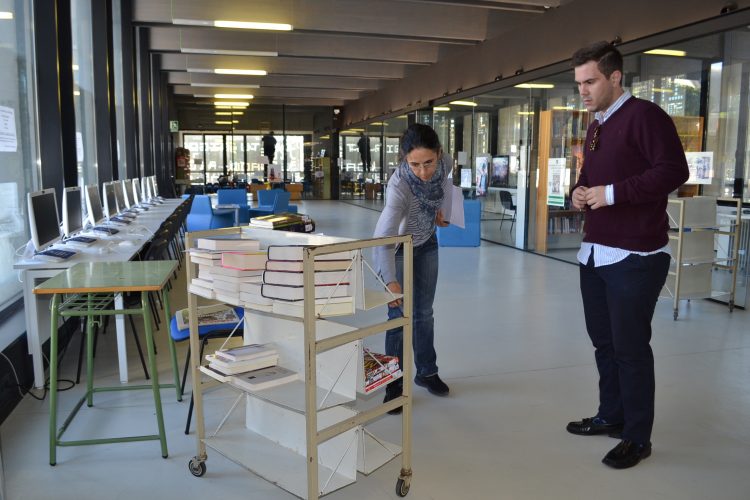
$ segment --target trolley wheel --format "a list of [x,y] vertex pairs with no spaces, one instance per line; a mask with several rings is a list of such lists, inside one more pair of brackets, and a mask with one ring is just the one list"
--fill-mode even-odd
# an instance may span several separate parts
[[674,310],[673,315],[673,319],[676,320],[677,320],[678,316],[678,311],[676,310]]
[[399,478],[396,485],[396,494],[400,497],[405,497],[408,493],[410,489],[410,481],[405,479]]
[[206,472],[206,467],[205,462],[198,459],[198,457],[195,457],[190,460],[189,465],[189,469],[192,475],[198,477],[202,477]]
[[732,313],[734,308],[734,301],[729,301],[729,312]]

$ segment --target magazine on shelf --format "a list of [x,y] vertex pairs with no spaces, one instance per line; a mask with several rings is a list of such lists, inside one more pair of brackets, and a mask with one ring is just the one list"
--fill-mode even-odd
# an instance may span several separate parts
[[[337,260],[320,260],[316,259],[314,263],[314,269],[316,272],[323,271],[344,271],[352,267],[352,263],[351,259]],[[298,272],[303,272],[303,261],[297,261],[267,260],[266,265],[266,271],[273,271]]]
[[250,391],[256,391],[270,388],[292,382],[298,380],[298,373],[280,366],[275,366],[233,376],[231,380],[237,386]]
[[[304,286],[289,286],[268,284],[264,283],[261,289],[261,293],[264,297],[283,300],[299,301],[304,299]],[[349,284],[343,284],[337,285],[316,285],[314,288],[314,295],[316,299],[324,299],[330,297],[352,296]]]
[[[303,286],[303,278],[304,276],[302,272],[270,271],[266,270],[263,275],[263,283],[293,286]],[[349,284],[352,280],[352,271],[314,271],[314,285],[328,285],[340,283],[343,284]]]
[[219,358],[218,356],[209,354],[204,357],[209,363],[209,367],[226,375],[233,375],[276,366],[278,362],[278,354],[269,355],[260,358],[240,361],[229,361]]
[[202,249],[216,251],[255,251],[260,250],[260,243],[258,240],[246,238],[240,238],[235,235],[223,237],[220,236],[204,238],[198,238],[196,241],[197,248]]
[[402,371],[400,370],[398,357],[373,352],[365,348],[363,360],[364,380],[364,389],[366,394],[377,388],[385,384],[402,376]]
[[[223,324],[235,324],[241,320],[234,308],[223,304],[214,304],[216,305],[199,306],[196,311],[199,326]],[[182,330],[189,327],[189,308],[178,310],[176,316],[176,320],[178,329]]]
[[270,355],[276,355],[278,353],[274,345],[270,343],[264,344],[249,344],[215,351],[215,355],[228,361],[238,361],[255,359]]
[[265,251],[257,251],[255,252],[224,252],[222,255],[222,259],[221,263],[222,267],[226,267],[234,269],[245,270],[261,270],[265,268],[265,264],[267,260],[267,255]]
[[[268,260],[302,261],[304,249],[309,245],[269,245],[268,250]],[[317,256],[315,260],[325,261],[328,260],[351,260],[355,255],[355,251],[345,251],[343,252],[338,252]]]

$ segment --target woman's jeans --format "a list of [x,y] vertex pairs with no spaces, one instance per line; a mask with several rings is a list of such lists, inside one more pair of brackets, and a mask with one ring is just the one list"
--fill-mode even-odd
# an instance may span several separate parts
[[[434,347],[434,328],[433,305],[438,275],[438,245],[435,233],[423,244],[413,249],[413,339],[414,358],[417,376],[423,377],[437,374],[436,353]],[[385,345],[386,354],[399,357],[400,364],[403,356],[403,327],[387,330]],[[401,247],[396,254],[396,268],[398,281],[403,286],[403,253]],[[393,307],[388,306],[388,319],[394,319],[402,316],[401,306]]]

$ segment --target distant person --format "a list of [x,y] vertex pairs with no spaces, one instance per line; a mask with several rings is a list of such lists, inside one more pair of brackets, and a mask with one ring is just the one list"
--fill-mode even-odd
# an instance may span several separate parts
[[[437,396],[448,396],[449,388],[438,376],[437,356],[434,346],[434,328],[433,305],[438,275],[438,247],[436,235],[436,226],[445,227],[449,223],[443,219],[441,207],[445,195],[451,193],[452,181],[449,177],[452,167],[451,157],[444,154],[436,132],[427,125],[417,123],[409,126],[401,138],[401,162],[388,182],[388,195],[374,232],[375,237],[409,234],[413,235],[413,346],[416,369],[415,383]],[[392,245],[376,247],[373,252],[377,270],[390,291],[397,294],[402,293],[403,273],[403,248]],[[385,350],[387,355],[403,357],[403,329],[399,327],[386,332]],[[403,379],[399,379],[386,387],[385,403],[402,395]],[[388,304],[388,316],[391,320],[402,316],[402,300],[398,299]],[[389,413],[396,414],[402,412],[400,407]]]
[[275,148],[277,141],[274,136],[274,132],[270,130],[270,133],[263,136],[262,141],[263,154],[268,158],[268,163],[270,164],[274,162]]
[[357,143],[357,145],[365,173],[370,171],[371,163],[370,140],[363,132],[360,132],[360,137]]
[[600,42],[575,52],[572,58],[575,78],[583,104],[596,117],[587,130],[581,174],[571,193],[572,208],[585,211],[584,237],[578,255],[581,291],[586,328],[593,345],[599,377],[599,403],[596,415],[567,424],[567,432],[579,435],[608,435],[622,439],[601,461],[614,469],[632,468],[652,453],[651,435],[654,419],[655,382],[653,353],[650,344],[654,310],[670,266],[669,225],[666,211],[668,195],[688,179],[689,173],[685,154],[673,121],[657,104],[634,97],[622,88],[623,58],[619,51],[609,42]]

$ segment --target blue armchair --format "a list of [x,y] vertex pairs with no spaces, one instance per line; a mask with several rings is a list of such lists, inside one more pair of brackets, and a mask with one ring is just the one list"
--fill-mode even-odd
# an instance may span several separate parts
[[188,231],[190,232],[229,227],[233,226],[234,220],[234,215],[230,213],[224,214],[214,214],[209,196],[205,195],[196,195],[186,221]]
[[219,205],[232,204],[239,205],[240,207],[238,221],[241,224],[247,224],[249,221],[249,217],[247,197],[247,193],[245,189],[221,189],[217,192],[218,198],[217,202]]
[[[249,215],[251,218],[261,216],[289,212],[297,213],[297,206],[289,204],[291,193],[283,190],[275,189],[273,190],[259,191],[259,208],[249,210]],[[267,201],[270,196],[274,196],[272,204],[263,204],[264,199]],[[266,193],[262,197],[260,193]]]

